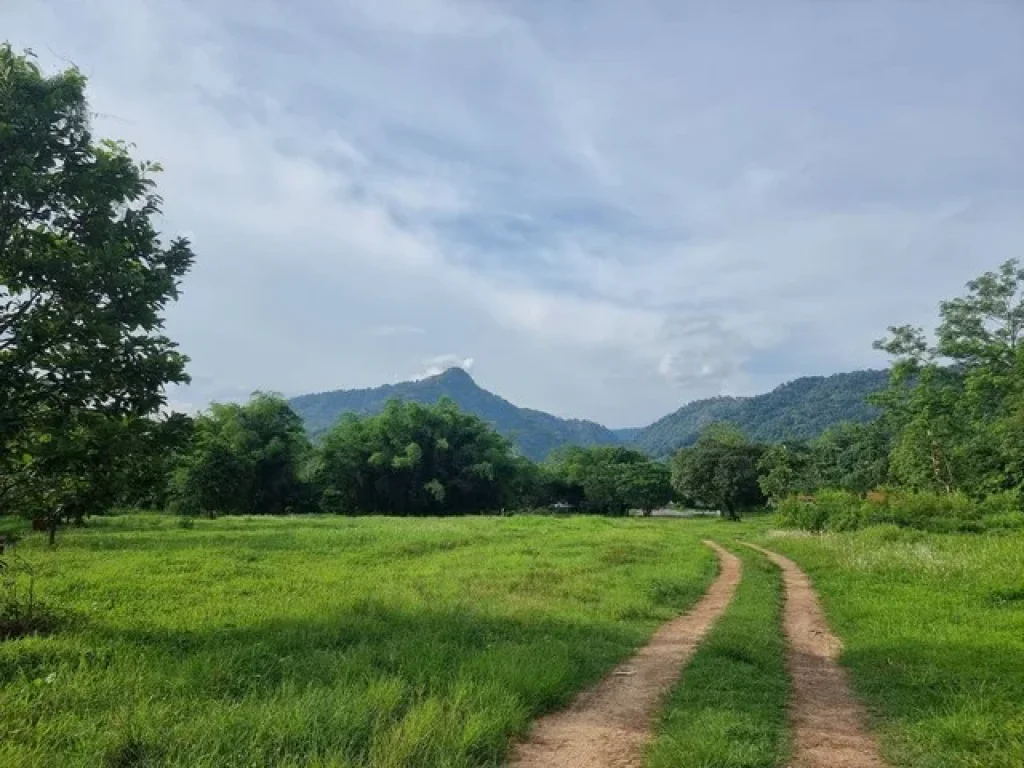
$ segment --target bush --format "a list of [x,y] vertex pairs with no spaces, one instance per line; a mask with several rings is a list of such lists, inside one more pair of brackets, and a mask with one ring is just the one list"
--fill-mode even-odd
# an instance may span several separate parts
[[981,515],[981,523],[985,530],[990,531],[1024,530],[1024,499],[1018,491],[1007,491],[988,496],[979,504]]
[[981,531],[981,515],[979,505],[962,493],[944,494],[932,492],[903,492],[890,495],[885,504],[879,505],[877,514],[867,522],[890,522],[900,526],[935,532]]
[[1024,521],[1024,499],[1019,491],[1006,491],[987,496],[979,505],[983,516],[992,516],[1001,515],[1014,516]]
[[846,491],[822,491],[812,497],[792,497],[779,504],[778,521],[781,526],[817,532],[858,530],[865,527],[882,525],[940,533],[969,532],[982,532],[990,530],[1010,530],[1024,528],[1024,514],[1021,510],[1021,497],[1015,492],[996,494],[978,502],[961,493],[943,494],[932,492],[899,492],[870,494],[867,499]]
[[778,521],[783,527],[794,528],[816,532],[831,530],[846,530],[859,527],[860,508],[864,503],[857,495],[844,491],[823,491],[812,497],[791,497],[782,501],[778,508]]

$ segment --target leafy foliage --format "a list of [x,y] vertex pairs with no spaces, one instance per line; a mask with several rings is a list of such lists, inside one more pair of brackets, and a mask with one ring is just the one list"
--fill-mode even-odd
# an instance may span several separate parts
[[668,502],[672,496],[667,467],[639,452],[625,447],[599,446],[591,447],[569,446],[558,451],[549,458],[547,465],[555,478],[560,482],[564,500],[584,511],[607,514],[622,515],[634,508],[648,512]]
[[123,143],[94,140],[90,130],[84,77],[74,68],[47,78],[30,58],[0,45],[0,456],[0,505],[25,515],[47,515],[54,527],[57,519],[99,507],[113,499],[114,452],[105,447],[117,433],[135,428],[131,421],[153,414],[164,404],[164,384],[186,381],[185,359],[162,333],[162,309],[178,296],[178,285],[194,259],[187,240],[177,239],[164,248],[153,225],[161,205],[151,177],[159,166],[133,161]]
[[178,512],[189,515],[226,513],[245,514],[277,514],[305,509],[310,501],[306,486],[301,476],[310,453],[310,445],[300,419],[281,397],[257,392],[247,404],[214,404],[208,413],[197,417],[190,447],[181,457],[171,479],[171,504]]
[[454,401],[444,398],[435,407],[392,399],[378,415],[362,418],[349,414],[321,439],[314,476],[324,509],[337,512],[407,515],[465,514],[499,509],[511,501],[517,472],[522,466],[506,441],[477,417],[460,411]]
[[732,425],[722,424],[708,427],[693,446],[678,450],[672,461],[672,483],[679,496],[701,506],[720,510],[724,517],[738,520],[741,510],[763,504],[765,499],[758,481],[758,465],[764,451],[762,446],[749,442],[743,434]]
[[1024,356],[1019,345],[1024,328],[1024,268],[1014,259],[968,283],[966,296],[941,303],[935,344],[930,344],[921,328],[902,326],[890,328],[890,336],[875,345],[896,357],[889,388],[876,397],[892,426],[894,443],[891,459],[893,480],[910,488],[951,493],[959,490],[975,496],[1022,487],[1024,476],[1020,471],[1024,449],[1017,438],[1024,395]]
[[939,531],[943,526],[957,530],[989,527],[987,505],[995,503],[1004,511],[992,514],[1004,524],[1016,525],[1021,516],[1021,493],[1024,488],[1024,355],[1020,343],[1024,328],[1024,268],[1014,259],[968,283],[966,296],[940,303],[940,320],[932,343],[920,327],[896,326],[875,346],[894,356],[889,385],[872,398],[883,414],[874,424],[844,427],[827,434],[813,447],[813,458],[793,477],[793,465],[781,469],[778,452],[772,452],[763,482],[776,499],[784,489],[783,476],[792,481],[792,491],[809,486],[840,489],[862,495],[887,483],[900,491],[893,495],[881,494],[883,504],[861,503],[853,496],[817,495],[815,502],[789,502],[783,506],[783,521],[800,527],[819,528],[854,527],[882,521]]

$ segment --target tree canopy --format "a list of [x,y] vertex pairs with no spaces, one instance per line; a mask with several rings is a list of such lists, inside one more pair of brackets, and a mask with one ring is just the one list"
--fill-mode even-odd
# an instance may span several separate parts
[[301,510],[309,501],[302,476],[312,449],[300,419],[281,396],[257,392],[247,404],[214,404],[207,413],[196,417],[190,448],[182,454],[171,480],[171,500],[178,511],[188,514],[276,514]]
[[314,475],[324,509],[357,513],[380,513],[400,515],[461,514],[498,510],[509,502],[519,463],[508,442],[477,417],[460,411],[453,401],[444,397],[437,405],[429,406],[396,400],[389,401],[382,413],[364,418],[346,414],[322,439]]
[[128,421],[153,415],[164,405],[164,385],[186,381],[185,358],[162,332],[164,307],[178,297],[179,283],[194,261],[188,241],[178,238],[163,246],[154,225],[161,203],[152,179],[159,166],[132,160],[124,143],[95,139],[91,132],[83,76],[75,68],[46,77],[32,59],[3,44],[0,48],[0,453],[0,503],[26,514],[58,517],[68,509],[103,503],[100,477],[110,470],[107,452],[99,448]]
[[764,504],[765,498],[758,482],[758,464],[764,450],[762,446],[750,442],[738,428],[728,424],[716,424],[708,427],[692,447],[680,449],[672,459],[672,484],[680,497],[700,506],[719,510],[724,518],[738,519],[743,509]]
[[595,446],[591,447],[569,446],[557,451],[548,459],[547,466],[553,477],[557,479],[563,500],[584,511],[611,514],[625,514],[632,509],[640,509],[647,512],[669,501],[672,496],[667,467],[638,451],[619,446]]

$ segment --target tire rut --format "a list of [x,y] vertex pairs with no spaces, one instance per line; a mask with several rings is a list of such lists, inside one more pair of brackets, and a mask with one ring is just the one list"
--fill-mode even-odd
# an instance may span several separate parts
[[793,737],[793,755],[789,768],[885,768],[877,743],[865,726],[866,712],[850,690],[845,670],[837,663],[842,647],[841,641],[831,632],[814,588],[806,574],[792,561],[781,555],[751,544],[746,545],[769,557],[782,570],[786,593],[783,623],[787,642],[787,665],[791,680],[790,719]]
[[730,603],[741,578],[741,560],[713,542],[705,541],[717,553],[722,571],[706,593],[690,611],[662,625],[647,644],[630,659],[617,667],[594,687],[580,694],[566,710],[538,718],[526,740],[513,747],[509,768],[641,768],[644,747],[652,737],[656,712],[664,696],[675,681],[703,638]]

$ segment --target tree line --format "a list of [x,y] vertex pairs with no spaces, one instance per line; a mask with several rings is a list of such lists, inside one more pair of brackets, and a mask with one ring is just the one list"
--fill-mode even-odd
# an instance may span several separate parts
[[669,467],[637,452],[617,447],[567,448],[540,465],[519,454],[509,441],[476,416],[462,411],[447,397],[434,406],[394,399],[388,402],[381,413],[370,416],[345,415],[336,425],[311,443],[298,416],[281,396],[257,392],[246,404],[216,405],[193,420],[192,434],[178,447],[166,494],[168,507],[189,515],[298,513],[314,511],[345,514],[384,514],[406,516],[478,514],[564,505],[568,508],[610,514],[626,514],[630,509],[650,510],[670,501]]

